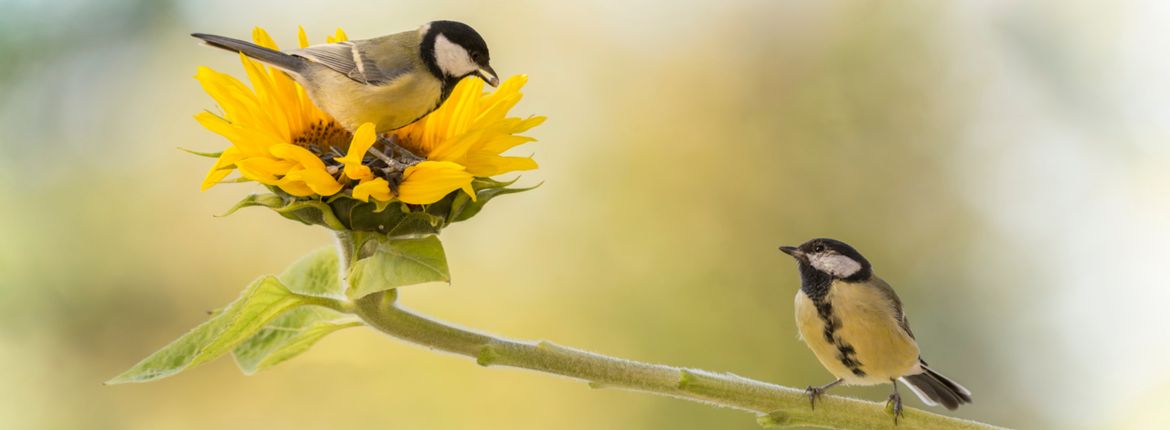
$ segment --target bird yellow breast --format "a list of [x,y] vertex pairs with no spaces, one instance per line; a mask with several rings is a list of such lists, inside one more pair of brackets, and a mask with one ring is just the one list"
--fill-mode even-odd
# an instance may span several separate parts
[[[835,376],[850,384],[867,385],[883,383],[905,375],[918,364],[919,352],[916,342],[899,326],[893,301],[883,295],[879,289],[864,284],[834,281],[824,299],[828,306],[828,324],[815,304],[803,291],[797,292],[795,304],[797,324],[801,337],[824,367]],[[831,323],[833,329],[825,331]],[[825,338],[828,331],[832,338]]]
[[416,73],[404,75],[385,85],[371,86],[359,83],[331,70],[320,69],[314,83],[307,87],[312,98],[318,106],[349,130],[354,130],[363,123],[370,122],[376,124],[376,129],[379,133],[393,130],[409,124],[437,107],[442,89],[442,83],[428,73]]

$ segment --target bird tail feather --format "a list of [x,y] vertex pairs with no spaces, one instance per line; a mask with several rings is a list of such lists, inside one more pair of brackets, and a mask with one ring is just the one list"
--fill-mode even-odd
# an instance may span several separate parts
[[260,46],[246,41],[215,35],[199,33],[192,33],[193,37],[203,40],[207,45],[222,49],[241,53],[249,57],[292,73],[300,73],[305,63],[304,59],[278,51]]
[[949,410],[954,410],[960,405],[972,402],[971,392],[964,387],[927,367],[925,363],[921,363],[922,372],[917,374],[904,376],[900,379],[911,388],[916,395],[929,405],[941,404]]

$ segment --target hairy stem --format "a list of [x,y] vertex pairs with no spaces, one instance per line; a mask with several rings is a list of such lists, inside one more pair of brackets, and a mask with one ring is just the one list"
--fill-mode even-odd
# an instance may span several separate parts
[[[996,429],[1000,427],[907,408],[896,426],[891,411],[887,411],[885,404],[829,395],[820,396],[814,411],[804,390],[757,381],[732,374],[646,363],[603,355],[558,345],[545,341],[520,341],[498,337],[459,327],[414,313],[399,306],[395,289],[362,297],[353,302],[327,299],[321,305],[358,316],[368,325],[396,338],[437,350],[474,358],[480,366],[507,366],[564,376],[588,382],[592,388],[616,388],[650,393],[756,413],[758,422],[765,427],[798,426],[843,429]],[[346,266],[369,255],[365,233],[338,231],[338,242],[342,274],[347,273]]]
[[757,381],[727,373],[719,373],[632,361],[556,345],[545,341],[530,342],[505,339],[457,327],[413,313],[395,304],[395,293],[391,291],[367,296],[356,301],[356,313],[369,325],[391,336],[434,349],[475,358],[481,366],[507,366],[560,375],[589,382],[594,388],[618,388],[652,393],[757,413],[761,424],[767,426],[803,426],[845,429],[897,428],[906,430],[925,429],[992,429],[998,427],[907,408],[896,427],[884,404],[828,395],[818,400],[816,409],[812,410],[804,390]]

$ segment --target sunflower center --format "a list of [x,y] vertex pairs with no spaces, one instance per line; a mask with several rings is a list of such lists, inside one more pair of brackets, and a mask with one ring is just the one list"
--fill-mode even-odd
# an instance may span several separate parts
[[395,138],[394,141],[398,146],[414,155],[419,155],[424,158],[429,152],[428,148],[424,147],[420,142],[416,142],[415,136],[408,134],[398,134],[396,133],[391,135]]
[[293,144],[304,147],[320,156],[337,152],[343,153],[348,150],[349,144],[353,137],[351,133],[332,120],[317,120],[293,139]]

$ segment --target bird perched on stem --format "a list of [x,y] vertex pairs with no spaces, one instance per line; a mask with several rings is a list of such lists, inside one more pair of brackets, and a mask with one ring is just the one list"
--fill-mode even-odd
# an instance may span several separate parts
[[873,273],[871,264],[853,247],[837,240],[821,238],[808,241],[797,247],[783,246],[779,248],[797,261],[801,278],[801,287],[795,298],[796,321],[801,337],[824,367],[838,379],[824,386],[808,386],[807,392],[814,409],[817,398],[830,388],[843,383],[849,385],[874,385],[888,382],[893,384],[893,392],[887,401],[893,406],[895,424],[902,413],[902,401],[898,389],[898,380],[902,381],[925,403],[932,406],[940,404],[951,410],[972,400],[970,391],[933,370],[921,359],[918,345],[910,328],[900,300],[890,285]]

